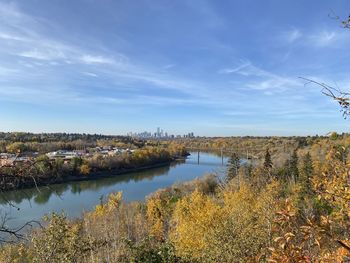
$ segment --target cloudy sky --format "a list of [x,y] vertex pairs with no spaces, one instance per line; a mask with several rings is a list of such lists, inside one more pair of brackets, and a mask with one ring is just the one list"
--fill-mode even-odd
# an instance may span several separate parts
[[0,131],[62,132],[79,132],[113,134],[124,134],[129,131],[155,130],[158,126],[172,133],[183,133],[192,131],[197,135],[294,135],[323,134],[333,130],[349,132],[349,121],[343,119],[336,104],[321,94],[321,88],[315,85],[306,85],[300,77],[310,78],[338,87],[346,91],[350,91],[350,51],[350,30],[343,29],[335,19],[335,15],[346,18],[350,13],[350,1],[346,0],[288,0],[233,0],[229,1],[203,0],[73,0],[32,0],[14,1],[0,0]]

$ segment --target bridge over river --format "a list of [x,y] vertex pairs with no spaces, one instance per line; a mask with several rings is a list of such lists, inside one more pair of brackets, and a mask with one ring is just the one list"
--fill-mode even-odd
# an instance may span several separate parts
[[240,158],[242,159],[251,160],[256,160],[260,158],[258,153],[261,153],[261,150],[252,149],[246,148],[242,149],[236,148],[215,148],[211,147],[207,148],[191,147],[186,147],[186,151],[194,153],[195,151],[197,154],[197,160],[199,165],[201,152],[213,152],[218,154],[221,158],[222,163],[224,163],[224,157],[227,156],[231,156],[235,154]]

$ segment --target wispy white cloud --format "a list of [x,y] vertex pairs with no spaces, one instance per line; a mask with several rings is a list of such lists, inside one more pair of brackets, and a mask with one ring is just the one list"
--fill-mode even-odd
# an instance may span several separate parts
[[250,61],[246,60],[241,60],[239,65],[232,68],[226,68],[219,70],[219,73],[224,74],[236,74],[248,77],[253,76],[259,77],[263,77],[272,76],[273,74],[254,65]]
[[175,64],[168,64],[167,66],[166,64],[163,68],[167,70],[168,69],[170,69],[176,66]]
[[[301,109],[297,108],[293,109],[285,109],[277,108],[274,110],[269,109],[264,111],[263,115],[265,117],[283,119],[303,119],[306,117],[330,117],[335,115],[336,109],[332,110],[329,109],[316,107],[310,104],[309,107],[304,107]],[[226,111],[221,114],[234,117],[240,117],[238,116],[245,117],[250,116],[252,117],[257,115],[257,111],[249,110],[242,111]]]
[[240,75],[246,78],[244,86],[250,89],[264,91],[266,95],[271,95],[277,92],[282,92],[290,89],[294,89],[296,86],[300,86],[300,81],[297,80],[297,76],[293,77],[289,77],[284,76],[265,70],[254,65],[248,61],[244,61],[239,65],[232,68],[226,68],[219,71],[219,73],[230,74],[235,74]]
[[297,28],[293,28],[293,29],[281,32],[277,34],[276,39],[279,39],[278,43],[282,42],[282,43],[286,45],[290,48],[297,44],[304,49],[306,48],[315,47],[320,48],[333,46],[335,47],[348,46],[349,42],[349,33],[345,30],[341,29],[335,30],[337,29],[324,29],[316,28],[302,31]]
[[[40,33],[38,29],[38,19],[22,13],[16,6],[7,6],[2,4],[0,7],[0,13],[6,15],[7,19],[6,24],[0,26],[0,38],[6,39],[10,41],[11,47],[0,44],[0,52],[27,59],[19,63],[27,68],[34,68],[39,65],[40,61],[47,63],[47,65],[55,66],[63,64],[69,65],[78,64],[89,66],[97,69],[96,75],[104,75],[116,83],[127,82],[125,83],[140,82],[144,82],[161,89],[168,89],[177,91],[186,94],[196,95],[198,97],[204,96],[210,87],[205,88],[203,84],[165,74],[160,70],[154,67],[146,65],[142,65],[134,61],[130,63],[129,58],[124,54],[113,51],[109,51],[101,48],[100,54],[97,50],[92,51],[52,38]],[[168,70],[176,65],[170,64],[164,67]],[[24,71],[22,77],[29,73]],[[59,77],[58,73],[55,78]]]
[[330,45],[334,43],[340,36],[340,35],[333,31],[330,31],[324,30],[310,36],[310,39],[314,45],[318,46],[322,46],[322,47]]
[[305,44],[310,47],[323,48],[329,47],[336,48],[342,48],[347,49],[350,43],[349,33],[348,30],[343,30],[345,29],[338,28],[337,30],[335,29],[330,30],[328,29],[318,30],[320,29],[314,30],[315,31],[309,33],[308,36],[305,36]]
[[11,40],[20,41],[25,42],[23,41],[27,41],[29,40],[25,38],[20,36],[11,34],[4,32],[0,32],[0,38],[4,40]]
[[36,60],[55,61],[67,63],[79,63],[92,65],[113,64],[117,62],[120,63],[126,61],[126,56],[119,54],[114,54],[118,59],[117,61],[109,55],[101,54],[96,54],[96,50],[92,53],[87,50],[74,45],[64,43],[59,40],[48,37],[47,34],[41,32],[42,30],[48,22],[38,18],[25,14],[14,4],[10,4],[0,3],[0,32],[0,38],[7,41],[0,43],[0,52]]
[[14,21],[22,20],[25,16],[23,13],[19,12],[18,8],[14,2],[10,2],[6,3],[2,2],[1,4],[0,2],[0,16],[1,20],[5,20],[10,19]]
[[291,30],[286,32],[282,35],[285,40],[289,43],[292,43],[296,41],[302,37],[302,34],[299,29],[294,28],[294,29]]
[[48,50],[42,51],[37,50],[39,49],[33,49],[35,50],[25,51],[18,53],[19,56],[33,59],[40,60],[47,60],[49,61],[54,60],[61,59],[65,58],[65,54],[61,51],[57,51],[46,49]]
[[96,56],[87,54],[85,55],[84,55],[80,58],[83,63],[90,64],[113,64],[116,62],[112,59],[107,57],[101,56]]
[[0,76],[7,76],[15,74],[19,73],[18,72],[18,70],[16,69],[4,67],[0,66]]
[[218,71],[220,72],[218,73],[223,74],[240,73],[241,75],[242,70],[246,69],[247,67],[251,66],[251,63],[248,61],[243,61],[241,64],[236,67],[230,68],[225,68]]
[[11,101],[29,103],[51,104],[60,101],[62,104],[71,102],[79,97],[77,93],[66,87],[51,87],[47,86],[43,87],[33,87],[11,86],[2,86],[0,89],[0,95],[3,100],[7,101]]
[[267,95],[272,95],[278,92],[283,92],[287,90],[294,89],[301,85],[295,80],[287,77],[283,77],[275,75],[270,75],[272,76],[267,76],[266,79],[258,81],[253,81],[249,83],[246,84],[246,87],[256,90],[265,91],[266,96]]
[[[176,60],[176,56],[170,56],[160,61],[149,57],[139,62],[137,52],[130,54],[130,58],[116,47],[111,49],[101,46],[88,47],[89,45],[71,42],[69,37],[55,38],[55,34],[51,34],[40,18],[26,15],[15,5],[0,4],[0,60],[9,59],[0,66],[0,76],[7,76],[0,80],[0,101],[8,100],[31,103],[38,105],[67,105],[102,108],[111,112],[115,109],[153,108],[149,106],[168,108],[174,106],[191,107],[195,105],[200,114],[206,111],[213,115],[223,111],[228,112],[225,116],[231,123],[235,119],[264,114],[276,119],[282,119],[285,114],[291,119],[306,116],[329,116],[327,111],[311,111],[307,106],[310,101],[309,93],[303,91],[303,82],[285,68],[280,68],[272,58],[267,64],[262,58],[256,61],[242,60],[230,67],[225,67],[217,72],[218,64],[237,55],[241,48],[232,41],[223,42],[218,38],[209,39],[217,45],[211,45],[210,54],[205,58],[193,57],[193,71],[186,72],[186,69],[192,67],[191,61],[188,66]],[[283,48],[287,44],[293,47],[317,45],[324,46],[333,44],[342,37],[332,31],[324,31],[327,33],[308,33],[295,28],[283,33]],[[215,14],[211,6],[207,6],[204,10],[196,10],[205,16],[212,11],[211,21],[205,26],[211,30],[217,28],[223,29],[225,21]],[[259,126],[255,124],[243,127],[237,123],[237,128],[266,129],[269,123]],[[285,60],[296,53],[281,50],[278,60],[285,54]],[[275,33],[278,38],[277,44],[281,46],[281,34]],[[264,56],[271,58],[271,52],[267,51]],[[301,111],[288,111],[297,106]],[[174,63],[166,65],[165,61],[170,61]],[[132,46],[125,45],[129,51]],[[217,63],[218,58],[223,60]]]
[[98,77],[98,75],[94,73],[90,72],[83,72],[81,73],[87,76],[94,77],[96,77],[94,78]]
[[[148,105],[157,106],[165,106],[188,105],[196,105],[201,102],[191,99],[184,99],[167,97],[163,96],[141,95],[136,95],[138,96],[133,96],[133,98],[132,99],[128,98],[119,98],[101,97],[97,97],[93,99],[93,101],[98,103],[105,104],[128,105],[137,106],[144,106]],[[89,99],[85,98],[84,101],[88,100]]]

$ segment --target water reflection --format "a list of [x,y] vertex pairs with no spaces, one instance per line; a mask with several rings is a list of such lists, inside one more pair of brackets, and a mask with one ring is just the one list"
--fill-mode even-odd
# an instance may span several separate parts
[[[94,208],[99,202],[101,196],[108,196],[110,192],[123,191],[123,200],[128,201],[144,200],[146,196],[160,188],[164,188],[176,183],[192,180],[209,172],[221,173],[226,170],[226,164],[228,158],[224,157],[224,165],[221,157],[210,153],[200,153],[200,161],[198,165],[198,154],[195,152],[184,161],[140,172],[136,172],[104,178],[85,181],[64,183],[45,187],[36,188],[7,192],[0,195],[0,202],[1,208],[0,212],[9,214],[12,220],[8,222],[8,226],[18,226],[30,220],[40,220],[44,215],[54,211],[59,212],[64,211],[70,218],[79,217],[83,211],[90,210]],[[10,200],[16,206],[14,207],[7,205]]]
[[52,195],[62,196],[65,192],[69,191],[73,194],[79,194],[83,191],[89,190],[92,191],[96,191],[104,187],[111,186],[120,183],[138,182],[146,179],[151,180],[155,177],[164,175],[168,174],[170,169],[182,164],[186,162],[184,160],[164,166],[155,168],[148,170],[137,172],[123,174],[111,177],[107,177],[99,179],[58,184],[36,188],[25,189],[12,191],[3,193],[0,199],[0,204],[7,204],[9,201],[15,204],[19,204],[26,200],[27,201],[31,201],[39,205],[43,205],[47,203]]

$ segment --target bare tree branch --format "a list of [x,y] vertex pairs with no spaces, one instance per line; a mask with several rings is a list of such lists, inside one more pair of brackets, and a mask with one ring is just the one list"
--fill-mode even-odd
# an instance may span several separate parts
[[339,21],[342,26],[343,27],[349,29],[350,29],[350,16],[348,16],[345,20],[341,18],[337,15],[336,14],[332,9],[331,12],[328,16],[332,19]]
[[[14,163],[18,160],[20,154],[18,153],[11,162],[4,165],[0,165],[0,179],[2,179],[2,183],[0,191],[0,198],[3,199],[6,204],[19,210],[20,208],[7,199],[3,192],[9,189],[7,189],[9,183],[13,182],[13,187],[19,186],[15,183],[26,178],[30,178],[34,183],[35,188],[39,192],[41,192],[38,186],[37,179],[40,179],[40,174],[37,166],[38,162],[34,160],[30,160],[18,166]],[[7,216],[7,213],[1,217],[0,226],[0,243],[12,243],[17,242],[20,240],[24,240],[26,231],[23,231],[29,227],[33,228],[35,224],[37,226],[42,227],[39,221],[32,220],[25,223],[15,228],[12,228],[7,225],[7,222],[12,219]],[[31,199],[28,197],[29,203]]]
[[335,88],[324,83],[316,81],[311,79],[300,77],[302,79],[306,81],[305,85],[311,84],[315,84],[321,86],[322,88],[321,92],[325,95],[332,98],[334,100],[340,105],[342,114],[345,119],[350,115],[350,93],[341,91],[339,88]]

